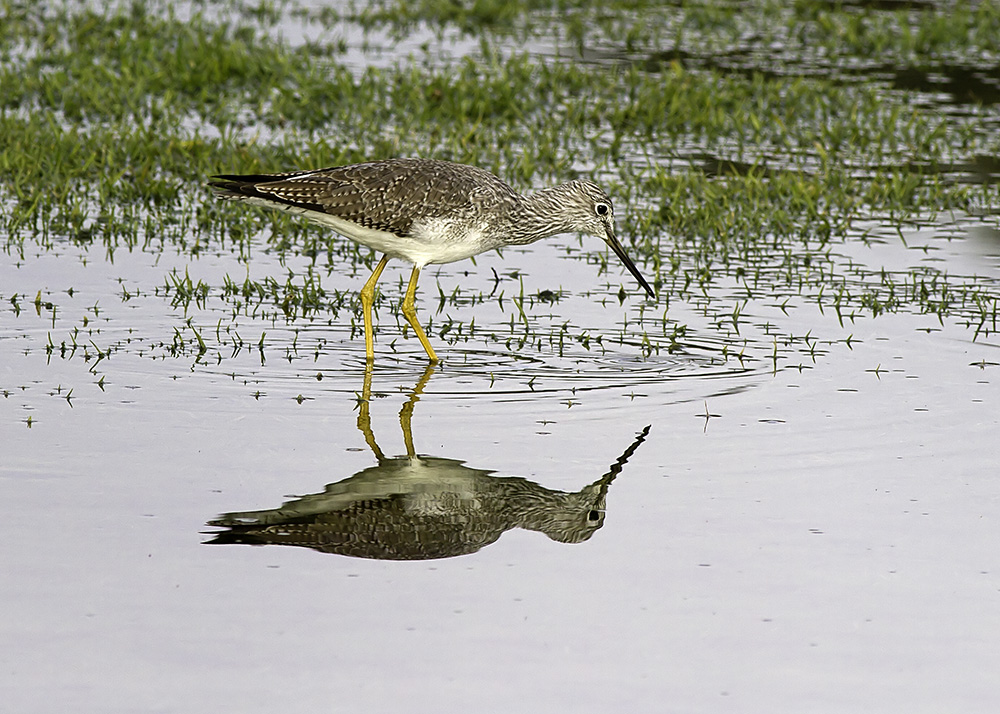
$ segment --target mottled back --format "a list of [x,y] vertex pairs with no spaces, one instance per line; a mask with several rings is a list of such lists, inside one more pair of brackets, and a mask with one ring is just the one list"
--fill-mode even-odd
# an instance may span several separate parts
[[210,184],[222,198],[263,199],[339,217],[367,228],[404,236],[409,236],[415,219],[458,217],[473,217],[503,205],[514,205],[518,199],[517,193],[492,173],[476,167],[431,159],[402,158],[308,171],[247,176],[221,175]]

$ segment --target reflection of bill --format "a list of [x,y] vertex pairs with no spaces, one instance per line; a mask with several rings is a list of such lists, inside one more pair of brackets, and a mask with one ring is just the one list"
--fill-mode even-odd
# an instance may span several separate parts
[[459,460],[415,455],[410,428],[413,408],[434,370],[428,367],[399,415],[408,454],[393,458],[385,457],[376,443],[370,427],[369,404],[371,371],[366,372],[358,424],[379,463],[339,482],[327,485],[324,491],[290,501],[275,509],[228,513],[208,523],[226,529],[213,534],[210,544],[280,544],[307,547],[320,551],[364,558],[407,560],[443,558],[472,553],[497,540],[506,531],[516,527],[542,532],[558,542],[577,543],[589,539],[604,523],[607,488],[649,432],[648,425],[601,478],[577,492],[552,491],[524,478],[494,476],[492,471],[470,468]]

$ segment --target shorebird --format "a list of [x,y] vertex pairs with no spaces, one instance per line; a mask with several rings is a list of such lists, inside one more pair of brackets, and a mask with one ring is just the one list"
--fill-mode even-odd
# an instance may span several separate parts
[[412,433],[412,413],[435,369],[429,364],[398,415],[407,454],[394,457],[385,454],[376,441],[369,412],[372,371],[370,364],[366,369],[357,423],[378,463],[337,482],[327,484],[321,492],[295,498],[274,509],[224,513],[207,524],[226,529],[213,533],[209,544],[291,545],[354,557],[396,560],[418,560],[451,557],[473,553],[498,540],[505,531],[518,528],[540,532],[560,543],[583,543],[604,525],[608,489],[647,436],[651,427],[646,426],[600,479],[574,493],[549,489],[525,478],[496,476],[493,471],[471,467],[458,460],[417,454]]
[[218,197],[273,208],[308,218],[383,254],[360,293],[364,320],[366,359],[374,362],[374,338],[371,314],[376,284],[390,257],[405,260],[414,265],[401,309],[432,363],[439,360],[415,314],[415,298],[419,272],[425,265],[449,263],[507,246],[528,244],[557,234],[579,232],[602,238],[651,297],[656,295],[627,255],[615,234],[613,204],[603,189],[589,180],[575,180],[523,196],[495,175],[478,167],[431,159],[399,158],[314,170],[252,175],[216,175],[209,184]]

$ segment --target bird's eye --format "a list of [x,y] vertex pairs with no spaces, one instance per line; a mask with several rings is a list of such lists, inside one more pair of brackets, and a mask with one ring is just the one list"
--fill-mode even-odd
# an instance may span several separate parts
[[596,203],[595,210],[598,216],[605,216],[609,214],[611,210],[610,205],[603,203]]

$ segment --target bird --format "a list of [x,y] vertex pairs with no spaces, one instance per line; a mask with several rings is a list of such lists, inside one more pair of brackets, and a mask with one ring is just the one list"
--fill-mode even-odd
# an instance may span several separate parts
[[615,474],[609,474],[576,492],[555,491],[525,478],[495,476],[492,471],[469,467],[461,460],[424,456],[389,458],[342,481],[328,484],[323,491],[296,498],[274,509],[224,513],[206,525],[227,529],[213,533],[209,544],[285,545],[306,547],[325,553],[384,560],[427,560],[471,554],[498,540],[506,531],[518,528],[540,532],[557,542],[570,544],[584,542],[604,525],[607,493]]
[[608,489],[650,432],[648,424],[599,479],[576,492],[554,491],[526,478],[497,476],[492,470],[474,468],[457,459],[420,455],[416,452],[412,430],[413,411],[435,369],[429,364],[398,415],[407,454],[393,457],[386,455],[377,443],[370,418],[371,367],[366,368],[357,424],[378,463],[324,487],[324,491],[295,498],[274,509],[224,513],[206,524],[226,530],[212,532],[207,544],[288,545],[353,557],[392,560],[421,560],[452,557],[474,553],[499,539],[504,532],[518,528],[540,532],[560,543],[583,543],[604,525]]
[[374,363],[374,334],[372,315],[376,284],[390,258],[405,260],[413,265],[401,312],[416,334],[431,363],[439,361],[416,315],[415,302],[419,273],[425,265],[450,263],[506,246],[524,245],[562,233],[584,233],[602,238],[651,297],[656,295],[616,238],[613,202],[602,188],[590,180],[574,180],[523,195],[489,171],[475,166],[428,158],[395,158],[319,169],[266,174],[212,176],[209,185],[217,197],[275,209],[307,218],[383,255],[360,291],[364,322],[366,361]]

